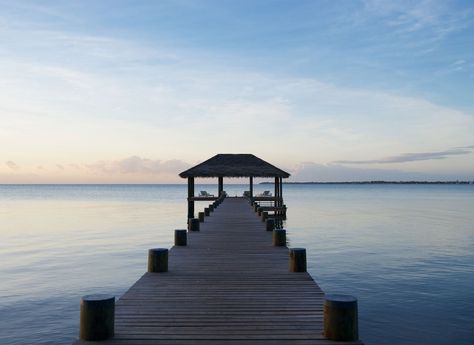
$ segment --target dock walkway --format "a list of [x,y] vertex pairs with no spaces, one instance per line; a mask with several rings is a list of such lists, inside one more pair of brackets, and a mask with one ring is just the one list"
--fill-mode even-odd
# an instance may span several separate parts
[[[123,345],[137,345],[166,344],[170,345],[241,344],[290,344],[294,345],[325,344],[338,344],[338,342],[325,340],[322,335],[323,307],[323,293],[308,273],[293,273],[288,271],[288,248],[272,246],[271,232],[265,231],[265,227],[244,198],[227,198],[201,225],[200,232],[188,232],[188,245],[183,247],[174,246],[169,253],[169,273],[146,273],[116,302],[115,323],[115,337],[101,343]],[[362,344],[359,342],[344,342],[344,344]],[[85,344],[89,342],[78,341],[74,344]]]

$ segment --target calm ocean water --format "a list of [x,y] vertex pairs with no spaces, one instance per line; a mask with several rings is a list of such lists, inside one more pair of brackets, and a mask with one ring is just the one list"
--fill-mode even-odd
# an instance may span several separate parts
[[[309,272],[326,292],[354,293],[359,299],[360,337],[368,344],[473,344],[474,334],[474,185],[284,185],[285,203],[289,208],[286,226],[291,246],[307,247]],[[68,344],[78,336],[79,298],[84,294],[105,292],[120,296],[145,272],[147,248],[172,245],[173,229],[185,227],[186,207],[186,185],[28,185],[18,186],[0,185],[0,344]],[[241,195],[246,186],[225,185],[229,195]],[[200,188],[212,191],[217,188],[212,185]],[[257,192],[271,187],[258,185]]]

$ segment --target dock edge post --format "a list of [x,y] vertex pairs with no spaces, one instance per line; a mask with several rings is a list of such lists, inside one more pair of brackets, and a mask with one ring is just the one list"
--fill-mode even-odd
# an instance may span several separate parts
[[115,310],[115,296],[104,294],[95,294],[93,295],[86,295],[81,298],[80,305],[80,334],[79,336],[81,340],[90,341],[97,341],[106,340],[114,336]]
[[268,218],[265,220],[266,230],[269,231],[273,231],[275,228],[275,219],[273,218]]
[[351,295],[329,294],[325,295],[324,306],[324,337],[330,340],[343,341],[355,341],[359,339],[358,332],[358,311],[357,298]]
[[286,230],[284,229],[274,229],[273,232],[272,236],[272,240],[273,246],[286,246]]
[[200,231],[200,224],[199,219],[195,218],[192,218],[188,219],[188,230],[191,231]]
[[200,222],[204,222],[205,218],[205,213],[203,212],[199,212],[198,214],[198,218]]
[[187,244],[187,230],[185,229],[175,229],[174,235],[175,245],[176,246],[186,246]]
[[162,248],[152,248],[154,249],[149,249],[148,256],[148,272],[155,273],[163,272],[167,272],[168,270],[168,249]]
[[291,248],[289,251],[289,271],[292,272],[306,272],[307,270],[306,255],[306,249],[304,248]]

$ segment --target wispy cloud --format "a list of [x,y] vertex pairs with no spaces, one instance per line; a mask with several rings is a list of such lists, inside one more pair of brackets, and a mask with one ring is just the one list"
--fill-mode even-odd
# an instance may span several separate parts
[[452,64],[455,65],[462,65],[466,63],[466,60],[462,59],[458,60],[457,60]]
[[119,160],[108,161],[104,160],[89,164],[84,165],[93,172],[109,174],[177,174],[183,170],[187,169],[191,164],[178,160],[170,160],[166,161],[143,158],[136,156],[132,156]]
[[336,161],[333,163],[340,164],[375,164],[398,163],[402,163],[418,161],[435,160],[446,159],[450,157],[450,156],[465,155],[469,154],[473,152],[474,146],[467,146],[463,147],[454,148],[442,151],[429,152],[409,153],[404,153],[396,156],[392,156],[378,159],[370,160],[344,160]]
[[322,164],[311,162],[306,162],[297,165],[294,169],[291,170],[292,175],[290,179],[293,181],[306,182],[334,182],[357,181],[369,181],[380,180],[391,181],[414,180],[420,180],[431,179],[432,176],[415,172],[408,172],[395,169],[380,169],[347,167],[339,164]]
[[472,24],[469,15],[472,11],[461,10],[445,2],[429,0],[417,1],[416,2],[403,0],[397,1],[371,0],[366,0],[364,3],[364,9],[369,15],[385,18],[386,24],[407,33],[424,30],[429,30],[440,38],[444,35]]
[[33,165],[23,164],[20,170],[20,166],[12,161],[5,162],[5,168],[0,170],[0,183],[180,183],[184,181],[178,175],[181,171],[185,170],[192,165],[188,163],[180,160],[164,160],[144,158],[137,156],[132,156],[121,159],[113,160],[102,160],[90,162],[78,163],[44,163],[40,165],[34,164]]
[[[412,1],[408,0],[391,1],[379,0],[365,0],[363,10],[358,12],[357,18],[365,27],[373,27],[377,30],[372,37],[384,38],[380,43],[384,47],[390,47],[397,56],[425,56],[437,52],[441,52],[441,41],[448,44],[450,38],[466,29],[472,28],[474,9],[470,5],[464,6],[451,2],[431,0]],[[406,50],[402,54],[400,50]]]
[[320,164],[312,162],[306,162],[297,165],[294,169],[289,169],[292,174],[290,181],[307,182],[313,181],[316,182],[330,182],[363,181],[414,181],[412,180],[435,181],[462,180],[472,180],[472,175],[470,172],[447,174],[427,173],[423,173],[415,171],[404,171],[396,169],[366,168],[350,166],[346,166],[341,164]]
[[12,170],[14,170],[15,171],[20,169],[20,165],[19,167],[15,162],[11,161],[7,161],[6,163],[5,161],[5,165]]

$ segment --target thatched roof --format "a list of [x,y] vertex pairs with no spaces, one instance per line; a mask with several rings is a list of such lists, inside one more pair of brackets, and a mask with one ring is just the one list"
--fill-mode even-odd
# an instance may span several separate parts
[[288,178],[290,174],[253,155],[251,154],[219,154],[179,174],[179,176],[183,178],[192,177],[277,177]]

